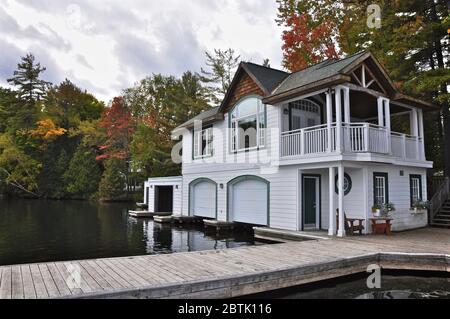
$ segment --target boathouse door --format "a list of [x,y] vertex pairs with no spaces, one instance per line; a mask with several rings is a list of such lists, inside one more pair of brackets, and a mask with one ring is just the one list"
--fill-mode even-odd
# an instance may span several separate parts
[[320,229],[320,176],[316,175],[303,175],[303,185],[302,189],[303,197],[302,195],[303,207],[302,230]]

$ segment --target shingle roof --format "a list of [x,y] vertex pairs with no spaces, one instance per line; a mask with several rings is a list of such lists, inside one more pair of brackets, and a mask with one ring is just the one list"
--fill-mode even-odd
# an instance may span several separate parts
[[340,60],[330,59],[297,72],[293,73],[286,78],[277,88],[271,91],[272,95],[276,95],[322,80],[338,74],[345,68],[362,56],[368,52],[361,52]]
[[195,117],[193,118],[192,118],[175,129],[175,131],[184,127],[187,127],[193,125],[195,121],[198,121],[207,119],[214,116],[218,113],[219,107],[215,107],[201,113]]
[[249,62],[242,62],[247,71],[251,73],[256,79],[266,92],[270,93],[284,80],[289,76],[289,73],[279,70],[259,65]]

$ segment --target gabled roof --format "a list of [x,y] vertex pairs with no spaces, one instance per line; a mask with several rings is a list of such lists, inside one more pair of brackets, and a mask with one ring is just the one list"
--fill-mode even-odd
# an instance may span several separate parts
[[324,79],[337,75],[345,68],[352,64],[356,60],[366,53],[362,52],[340,60],[332,59],[327,60],[302,70],[291,74],[274,90],[272,92],[272,96],[284,93],[289,91],[318,81]]
[[183,128],[189,128],[194,126],[195,121],[201,121],[205,124],[208,122],[223,119],[223,114],[219,113],[219,107],[215,107],[201,113],[195,117],[189,120],[178,127],[174,129],[174,132]]
[[401,94],[396,88],[383,67],[371,53],[363,51],[342,59],[330,59],[309,67],[305,69],[291,74],[283,71],[259,65],[249,62],[241,62],[237,70],[229,89],[220,106],[209,110],[188,121],[176,129],[193,126],[194,120],[202,120],[205,122],[223,119],[223,112],[229,102],[242,74],[247,73],[265,95],[263,102],[269,104],[275,104],[311,91],[315,91],[325,88],[351,81],[351,73],[363,63],[369,67],[389,97],[394,101],[403,102],[419,107],[436,108],[433,104],[428,102]]
[[242,64],[244,69],[248,72],[251,77],[252,75],[257,84],[268,94],[269,94],[284,80],[290,75],[289,73],[279,70],[259,65],[249,62],[243,62]]
[[277,86],[280,83],[289,76],[289,73],[279,70],[259,65],[249,62],[241,62],[236,72],[232,82],[229,89],[222,102],[218,111],[222,111],[226,106],[243,72],[246,72],[265,94],[266,95],[270,95],[271,93]]

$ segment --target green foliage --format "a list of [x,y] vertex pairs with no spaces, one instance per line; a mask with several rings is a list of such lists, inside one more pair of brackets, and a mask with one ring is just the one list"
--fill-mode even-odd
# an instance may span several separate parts
[[17,66],[17,70],[14,72],[13,77],[7,80],[10,84],[18,88],[17,94],[20,99],[26,102],[27,105],[34,105],[35,101],[40,101],[45,95],[50,82],[45,81],[40,78],[41,73],[45,71],[46,67],[41,67],[40,63],[35,63],[35,57],[31,54],[27,54],[26,56],[21,58],[21,62]]
[[95,159],[95,154],[92,149],[81,143],[70,161],[68,168],[63,175],[63,185],[66,185],[66,190],[70,197],[75,198],[88,198],[92,196],[97,192],[102,172],[101,171],[99,163]]
[[208,88],[213,104],[219,104],[225,95],[229,88],[235,72],[239,64],[240,56],[236,56],[234,49],[229,48],[228,50],[214,49],[214,53],[206,52],[206,64],[209,68],[209,70],[201,69],[202,77],[202,81],[209,86]]
[[99,195],[100,199],[105,201],[116,200],[120,199],[125,197],[126,193],[126,177],[125,173],[127,169],[122,160],[115,158],[108,158],[105,163],[105,170],[101,178],[99,189]]
[[67,79],[59,85],[51,88],[48,93],[45,105],[44,112],[63,128],[67,129],[76,128],[81,122],[95,120],[99,119],[105,108],[104,103],[97,100],[93,95],[83,91],[70,81]]
[[39,196],[38,183],[38,177],[43,165],[28,155],[14,143],[13,138],[6,133],[4,134],[0,135],[0,182],[8,186],[12,187],[21,194],[27,193],[26,194],[35,196]]
[[163,176],[179,174],[180,166],[173,163],[171,159],[171,151],[174,144],[171,138],[171,133],[176,127],[205,110],[209,109],[208,100],[208,90],[202,86],[200,77],[190,72],[185,72],[180,79],[171,76],[155,75],[144,79],[134,87],[126,90],[124,98],[127,106],[131,111],[137,123],[135,132],[130,147],[132,165],[135,171],[141,171],[144,176]]

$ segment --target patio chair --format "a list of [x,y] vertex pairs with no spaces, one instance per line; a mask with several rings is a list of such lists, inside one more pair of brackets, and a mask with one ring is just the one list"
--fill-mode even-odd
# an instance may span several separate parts
[[[366,219],[357,219],[347,218],[345,211],[344,213],[344,217],[345,221],[344,222],[346,234],[349,236],[353,236],[355,233],[359,233],[359,235],[362,235],[365,228],[363,224],[364,220]],[[336,221],[337,229],[339,229],[339,209],[337,209]]]

